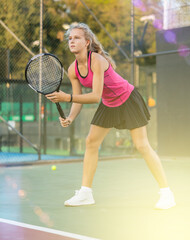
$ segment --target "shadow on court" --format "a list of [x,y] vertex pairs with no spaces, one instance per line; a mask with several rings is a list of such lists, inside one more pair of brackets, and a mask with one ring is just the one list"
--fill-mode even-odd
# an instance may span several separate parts
[[[177,206],[168,210],[155,210],[154,206],[159,197],[157,184],[152,176],[143,159],[127,159],[111,161],[100,161],[98,167],[94,181],[93,191],[96,202],[94,206],[68,208],[64,206],[64,201],[71,197],[76,189],[80,188],[82,173],[82,163],[58,164],[56,170],[52,172],[51,165],[39,165],[20,167],[0,168],[0,218],[14,221],[49,229],[53,231],[62,231],[98,239],[109,240],[177,240],[181,239],[186,240],[190,239],[189,223],[190,203],[190,159],[181,158],[161,158],[171,187],[176,197]],[[1,223],[0,228],[5,230],[9,228]],[[31,233],[23,240],[30,240]],[[53,240],[62,239],[73,239],[61,237],[63,238],[53,238]],[[44,239],[38,236],[32,239]],[[47,237],[46,240],[52,239]],[[0,240],[4,240],[1,236]]]

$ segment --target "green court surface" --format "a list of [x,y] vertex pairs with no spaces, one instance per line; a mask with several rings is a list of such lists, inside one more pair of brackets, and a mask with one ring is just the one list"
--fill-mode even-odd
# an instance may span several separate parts
[[21,167],[16,167],[0,168],[0,218],[24,223],[68,232],[105,240],[190,240],[190,159],[181,158],[161,158],[170,184],[176,198],[177,206],[168,210],[155,210],[154,206],[159,197],[158,193],[159,189],[154,179],[145,164],[144,160],[136,158],[131,159],[100,161],[98,167],[94,181],[93,189],[96,202],[94,206],[68,208],[64,206],[64,201],[71,197],[76,189],[80,188],[82,172],[82,163],[78,162],[77,163],[57,164],[57,168],[54,172],[49,165],[37,165]]

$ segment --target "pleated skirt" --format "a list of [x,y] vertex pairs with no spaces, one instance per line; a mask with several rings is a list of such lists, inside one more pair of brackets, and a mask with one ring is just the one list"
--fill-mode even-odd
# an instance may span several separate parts
[[144,101],[144,100],[136,88],[132,91],[132,92],[129,98],[121,106],[115,107],[108,107],[106,106],[101,102],[91,122],[91,124],[99,126],[105,128],[128,129],[130,130],[133,129],[141,127],[147,125],[149,120],[150,120],[150,114],[148,109]]

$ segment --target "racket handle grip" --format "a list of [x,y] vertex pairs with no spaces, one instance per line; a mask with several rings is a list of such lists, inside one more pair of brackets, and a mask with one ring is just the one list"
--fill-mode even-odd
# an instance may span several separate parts
[[59,103],[56,103],[57,110],[58,110],[61,117],[65,119],[66,119],[65,115]]

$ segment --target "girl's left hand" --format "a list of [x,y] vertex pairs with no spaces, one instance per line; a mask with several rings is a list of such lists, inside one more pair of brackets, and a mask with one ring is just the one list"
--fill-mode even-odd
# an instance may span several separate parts
[[68,117],[65,119],[64,119],[60,117],[59,118],[61,126],[65,128],[66,127],[67,127],[72,123],[72,119],[69,117]]
[[54,103],[63,102],[67,102],[67,95],[69,94],[67,94],[62,91],[56,92],[56,91],[50,94],[47,94],[46,97],[48,99],[52,102]]

